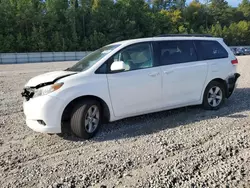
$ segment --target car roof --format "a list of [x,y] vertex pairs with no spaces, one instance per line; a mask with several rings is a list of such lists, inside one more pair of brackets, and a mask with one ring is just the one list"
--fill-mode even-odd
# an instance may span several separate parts
[[218,41],[219,40],[223,40],[222,38],[214,37],[198,36],[194,36],[190,35],[192,36],[161,36],[146,38],[142,38],[132,39],[120,41],[110,44],[111,45],[119,44],[121,45],[137,43],[141,42],[158,41],[175,40],[214,40]]

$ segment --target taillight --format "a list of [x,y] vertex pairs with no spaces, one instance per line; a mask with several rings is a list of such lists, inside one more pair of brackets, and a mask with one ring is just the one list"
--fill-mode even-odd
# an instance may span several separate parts
[[231,62],[233,65],[238,64],[238,62],[237,57],[236,59],[231,61]]

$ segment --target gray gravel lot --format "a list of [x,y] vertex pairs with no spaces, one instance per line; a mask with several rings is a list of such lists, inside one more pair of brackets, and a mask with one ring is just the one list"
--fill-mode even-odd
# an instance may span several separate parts
[[96,137],[88,142],[69,135],[61,136],[35,133],[26,126],[22,107],[22,100],[20,93],[24,85],[31,77],[47,71],[58,70],[68,67],[72,62],[7,65],[0,65],[0,187],[109,187],[218,187],[250,187],[250,56],[239,57],[239,71],[241,75],[238,88],[233,95],[219,111],[206,111],[198,107],[189,107],[131,118],[104,125]]

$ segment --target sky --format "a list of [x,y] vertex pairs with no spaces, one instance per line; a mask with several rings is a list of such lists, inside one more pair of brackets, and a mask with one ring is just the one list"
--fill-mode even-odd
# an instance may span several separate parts
[[[240,0],[227,0],[227,1],[229,4],[230,5],[234,7],[238,6],[238,4],[242,1]],[[187,0],[187,3],[189,3],[193,0]],[[200,2],[202,2],[201,0]]]

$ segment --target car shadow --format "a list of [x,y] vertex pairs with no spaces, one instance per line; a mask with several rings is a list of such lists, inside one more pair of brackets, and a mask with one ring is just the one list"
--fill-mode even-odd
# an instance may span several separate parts
[[[91,140],[95,142],[99,142],[111,140],[116,140],[135,137],[151,134],[158,132],[162,130],[171,129],[180,126],[184,126],[193,123],[201,121],[220,117],[237,118],[245,118],[248,116],[240,113],[245,111],[250,110],[250,88],[237,88],[231,97],[225,101],[225,103],[219,110],[213,111],[208,111],[203,109],[199,106],[192,106],[170,110],[154,113],[139,116],[128,118],[103,125],[101,127],[97,134]],[[84,140],[69,134],[64,134],[63,137],[64,139],[72,141],[82,141]]]

